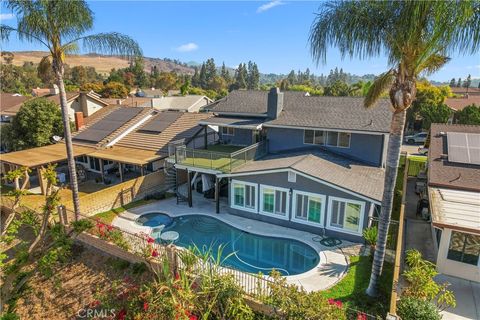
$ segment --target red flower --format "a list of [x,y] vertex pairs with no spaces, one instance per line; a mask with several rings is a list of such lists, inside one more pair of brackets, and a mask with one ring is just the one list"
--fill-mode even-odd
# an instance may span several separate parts
[[367,320],[367,316],[366,314],[362,312],[358,312],[357,316],[357,320]]
[[328,301],[329,304],[331,305],[335,304],[335,300],[331,298],[329,298]]
[[338,301],[335,301],[335,303],[338,308],[342,308],[342,302],[340,300],[336,300]]
[[180,279],[180,275],[177,273],[175,273],[175,280],[179,280]]
[[125,309],[123,309],[118,313],[117,318],[119,320],[125,320],[126,316],[127,313]]
[[153,243],[156,241],[152,238],[150,237],[149,237],[147,239],[147,243],[150,243],[148,244]]
[[108,231],[112,231],[113,230],[113,226],[109,225],[106,225],[106,227]]
[[144,302],[143,305],[143,310],[146,311],[148,310],[149,306],[147,302]]
[[152,257],[157,257],[159,254],[157,250],[158,249],[156,249],[152,250],[152,254],[151,252]]
[[190,315],[189,320],[198,320],[197,316],[194,315]]

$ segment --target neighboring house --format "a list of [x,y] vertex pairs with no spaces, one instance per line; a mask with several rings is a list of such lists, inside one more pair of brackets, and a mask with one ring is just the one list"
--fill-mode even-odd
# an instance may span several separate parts
[[[207,137],[204,128],[198,126],[197,122],[211,117],[209,113],[186,113],[170,111],[161,112],[152,108],[141,108],[110,105],[83,121],[81,113],[77,119],[77,123],[83,123],[79,131],[73,134],[72,139],[77,164],[85,170],[86,176],[80,178],[81,182],[92,180],[101,181],[108,184],[122,181],[162,169],[164,161],[169,155],[169,144],[173,142],[185,144],[191,146],[208,143],[209,135],[214,136],[215,132],[207,130]],[[30,178],[30,188],[40,187],[42,194],[44,190],[42,175],[44,167],[51,163],[59,163],[58,168],[66,168],[66,153],[65,146],[62,142],[56,144],[4,154],[1,159],[4,173],[16,167],[27,167],[31,169],[35,169],[37,174]]]
[[142,91],[145,97],[155,98],[159,98],[164,96],[164,93],[162,89],[158,89],[153,88],[149,89],[142,89]]
[[[362,232],[369,224],[369,218],[379,212],[383,190],[384,168],[390,126],[391,114],[388,100],[381,100],[376,108],[364,109],[363,98],[310,96],[301,92],[280,92],[278,88],[273,88],[270,92],[237,90],[206,108],[216,116],[199,122],[203,127],[218,130],[219,137],[218,144],[208,146],[207,150],[192,149],[187,146],[176,147],[175,167],[180,171],[187,170],[188,203],[192,206],[192,187],[201,174],[203,185],[215,186],[216,211],[219,212],[219,198],[225,193],[232,214],[325,235],[356,241],[362,241]],[[220,190],[222,185],[227,185],[225,192]]]
[[205,96],[197,95],[188,95],[184,96],[173,96],[154,98],[152,100],[152,105],[155,109],[162,110],[171,110],[189,112],[197,112],[201,111],[209,104],[213,102],[213,100]]
[[480,282],[480,130],[480,126],[432,124],[430,134],[431,138],[428,163],[428,191],[430,203],[432,230],[437,258],[436,264],[438,272],[465,279]]
[[455,123],[455,112],[463,110],[466,107],[474,104],[478,107],[480,107],[480,95],[469,94],[459,98],[448,98],[445,100],[445,104],[451,109],[454,111],[451,116],[448,122],[449,124],[454,123]]
[[25,101],[30,98],[17,93],[0,93],[0,109],[1,123],[7,123],[11,122],[13,116],[17,113],[21,106]]
[[472,95],[480,95],[480,88],[471,87],[467,89],[468,88],[462,87],[450,87],[452,92],[453,93],[459,95],[463,95],[467,94]]

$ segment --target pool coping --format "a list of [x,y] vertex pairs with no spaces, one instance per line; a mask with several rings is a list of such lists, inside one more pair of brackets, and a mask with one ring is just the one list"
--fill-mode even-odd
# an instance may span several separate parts
[[[137,219],[146,214],[153,213],[160,213],[165,214],[171,217],[177,217],[189,215],[199,215],[208,216],[217,219],[230,226],[240,230],[262,236],[281,238],[299,241],[312,248],[319,254],[320,259],[318,264],[308,271],[300,274],[288,276],[284,276],[288,283],[293,283],[301,286],[308,291],[312,291],[325,290],[333,286],[342,279],[348,270],[349,260],[347,256],[341,250],[339,254],[337,249],[355,244],[347,241],[343,241],[342,246],[326,247],[311,238],[319,236],[317,235],[296,229],[279,226],[264,222],[246,218],[227,213],[202,212],[202,208],[190,208],[183,205],[177,205],[175,199],[167,199],[131,209],[122,213],[113,220],[112,224],[122,229],[135,232],[143,232],[149,234],[153,228],[146,226],[142,226],[136,223]],[[251,226],[244,227],[244,223],[251,224]]]

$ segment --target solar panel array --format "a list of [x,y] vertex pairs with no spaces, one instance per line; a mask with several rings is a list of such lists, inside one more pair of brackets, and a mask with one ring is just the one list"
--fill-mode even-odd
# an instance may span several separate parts
[[452,162],[468,164],[473,164],[480,165],[480,134],[467,133],[447,132],[448,157],[448,161]]
[[132,119],[143,110],[140,108],[121,108],[112,112],[88,128],[81,132],[72,139],[79,140],[97,143],[118,129],[124,124]]
[[166,112],[162,113],[159,113],[156,117],[139,129],[142,131],[147,131],[153,133],[159,133],[163,131],[179,118],[182,114],[179,112]]

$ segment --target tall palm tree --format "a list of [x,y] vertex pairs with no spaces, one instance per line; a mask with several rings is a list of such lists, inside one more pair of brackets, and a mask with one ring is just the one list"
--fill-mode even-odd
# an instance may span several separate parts
[[91,52],[117,55],[126,57],[141,56],[141,50],[138,44],[131,38],[125,35],[113,32],[90,35],[83,35],[93,27],[93,14],[85,1],[54,0],[8,0],[5,4],[15,15],[17,19],[17,24],[16,28],[6,25],[0,25],[0,40],[8,41],[12,33],[16,33],[20,40],[36,43],[45,46],[50,54],[42,60],[50,60],[59,90],[63,124],[71,188],[76,219],[78,219],[80,212],[77,177],[72,143],[69,117],[63,75],[64,77],[65,55],[79,51],[79,46],[83,45],[84,50]]
[[318,62],[326,62],[328,46],[334,46],[338,48],[342,56],[354,57],[362,59],[387,55],[390,69],[376,78],[365,97],[364,104],[367,108],[373,107],[383,93],[388,91],[393,113],[392,117],[386,164],[384,187],[377,242],[367,295],[376,296],[378,280],[382,272],[393,198],[406,112],[416,95],[416,82],[419,76],[431,74],[439,69],[449,60],[448,55],[454,52],[468,53],[472,54],[478,52],[480,41],[480,2],[474,1],[339,1],[325,3],[320,9],[312,25],[309,38],[312,56]]

